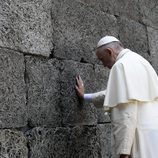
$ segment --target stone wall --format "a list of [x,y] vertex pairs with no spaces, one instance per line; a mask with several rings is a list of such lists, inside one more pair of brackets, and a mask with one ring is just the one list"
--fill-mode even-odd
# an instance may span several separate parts
[[154,0],[60,0],[1,0],[0,3],[0,100],[0,158],[111,158],[111,132],[110,117],[104,114],[102,109],[98,109],[92,104],[79,102],[74,88],[76,75],[81,75],[85,84],[86,92],[95,92],[105,89],[109,71],[102,66],[95,56],[95,49],[97,41],[103,36],[107,34],[117,36],[127,48],[130,48],[143,56],[150,61],[158,73],[158,46],[157,42],[158,38],[158,2]]

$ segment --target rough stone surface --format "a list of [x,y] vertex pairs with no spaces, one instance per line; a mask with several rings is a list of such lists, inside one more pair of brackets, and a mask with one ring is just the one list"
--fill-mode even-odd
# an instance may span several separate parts
[[106,88],[109,74],[109,70],[103,66],[101,65],[95,65],[94,68],[94,76],[93,80],[94,80],[92,84],[96,85],[95,86],[95,89],[93,90],[98,91],[105,90]]
[[139,21],[140,19],[140,11],[139,4],[139,0],[112,0],[112,1],[114,8],[114,13],[116,16],[129,18],[129,16],[131,20],[132,19],[136,21]]
[[151,62],[153,66],[157,72],[158,74],[158,43],[157,45],[158,37],[158,30],[156,30],[150,27],[148,27],[148,33],[149,45],[151,57]]
[[97,120],[96,110],[93,105],[84,103],[80,103],[75,91],[75,83],[76,85],[75,77],[78,75],[80,75],[84,81],[85,87],[86,92],[93,92],[95,88],[95,84],[93,83],[94,75],[93,66],[89,64],[83,64],[78,62],[68,61],[64,61],[63,64],[63,68],[61,74],[61,103],[63,116],[63,124],[96,124]]
[[[92,92],[102,91],[100,90],[105,90],[106,88],[107,83],[108,79],[109,71],[102,66],[98,65],[95,65],[94,68],[94,75],[95,75],[94,79],[93,84],[95,84],[95,88],[96,87],[94,91]],[[110,118],[109,115],[107,115],[103,109],[104,108],[96,108],[97,112],[97,122],[100,123],[110,122]]]
[[27,123],[27,118],[26,99],[26,93],[25,95],[26,89],[24,79],[24,73],[25,69],[24,64],[24,59],[23,55],[19,53],[12,50],[4,49],[0,48],[0,128],[20,127],[25,126]]
[[103,12],[111,14],[117,16],[115,17],[122,16],[129,17],[134,20],[139,21],[141,17],[140,18],[140,14],[139,1],[137,0],[109,0],[111,1],[107,0],[76,0],[83,3],[91,7],[99,12],[99,11],[103,11]]
[[126,18],[120,18],[118,22],[119,26],[119,36],[121,41],[127,49],[128,48],[129,48],[134,51],[143,56],[147,59],[150,59],[149,54],[148,40],[147,35],[147,31],[145,26],[132,20],[130,20]]
[[[79,102],[75,90],[75,83],[76,85],[75,76],[80,75],[84,82],[85,86],[85,93],[92,93],[97,91],[104,90],[106,86],[107,76],[107,72],[105,69],[104,71],[102,66],[94,66],[90,64],[86,64],[77,62],[69,61],[63,61],[63,66],[61,74],[61,103],[63,118],[63,124],[72,124],[70,125],[79,124],[96,124],[97,122],[97,115],[96,108],[91,104],[83,102],[84,103]],[[105,120],[105,115],[102,119],[104,118]],[[100,118],[101,120],[101,117],[98,115]],[[103,110],[102,113],[103,115]]]
[[108,33],[117,36],[117,30],[116,19],[114,16],[106,14],[102,12],[97,12],[93,9],[83,4],[73,0],[58,0],[60,1],[55,1],[54,0],[52,9],[53,27],[53,40],[55,45],[53,54],[54,56],[59,58],[70,59],[79,61],[83,61],[87,62],[94,63],[96,62],[95,49],[97,41],[99,40],[101,36],[103,36]]
[[101,156],[100,141],[100,136],[98,135],[98,131],[97,127],[80,126],[76,126],[76,127],[69,128],[71,127],[50,128],[36,128],[29,132],[28,132],[27,136],[29,141],[30,153],[30,158],[41,158],[45,157],[62,158],[91,158],[100,158]]
[[112,128],[110,122],[110,115],[105,115],[103,109],[97,109],[93,104],[79,101],[75,89],[75,76],[80,74],[84,82],[86,94],[100,91],[106,88],[109,72],[104,68],[96,57],[95,52],[96,45],[99,39],[107,34],[116,36],[121,40],[125,47],[134,51],[146,58],[154,67],[158,71],[158,45],[156,41],[158,40],[158,10],[157,12],[158,4],[157,0],[56,0],[1,0],[0,3],[0,103],[0,158],[110,158],[116,155],[111,147],[112,137]]
[[51,0],[33,0],[29,1],[23,0],[11,0],[13,1],[7,0],[3,0],[1,1],[0,2],[0,46],[22,51],[23,52],[27,53],[40,54],[45,56],[49,56],[50,53],[53,48],[52,39],[52,35],[51,14]]
[[157,19],[158,11],[158,1],[156,0],[151,0],[153,1],[149,0],[139,0],[140,8],[140,10],[142,18],[142,22],[147,25],[155,28],[156,30],[158,26],[158,17]]
[[106,112],[105,112],[103,108],[97,108],[97,123],[107,123],[111,122],[110,117],[110,113]]
[[112,150],[111,137],[111,124],[100,124],[96,127],[98,127],[98,135],[100,138],[101,155],[101,158],[111,158],[112,154]]
[[60,90],[59,77],[59,68],[60,64],[58,60],[54,59],[49,60],[44,58],[36,57],[26,56],[26,73],[27,77],[28,97],[28,104],[27,102],[28,108],[29,118],[29,122],[31,126],[40,126],[55,127],[60,125],[61,119],[59,105]]
[[76,0],[79,2],[83,3],[83,4],[88,6],[94,9],[95,10],[97,10],[97,12],[101,12],[100,11],[114,15],[116,14],[114,14],[115,12],[114,7],[115,9],[114,2],[117,0],[110,0],[112,1],[106,0]]
[[21,132],[14,130],[0,130],[0,158],[28,158],[28,154],[27,141],[22,132]]

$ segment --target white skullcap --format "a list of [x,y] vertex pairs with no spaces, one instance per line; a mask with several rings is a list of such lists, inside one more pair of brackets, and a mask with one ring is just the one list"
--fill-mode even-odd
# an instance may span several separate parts
[[97,45],[97,48],[112,42],[119,41],[118,39],[113,36],[106,36],[102,38],[101,38]]

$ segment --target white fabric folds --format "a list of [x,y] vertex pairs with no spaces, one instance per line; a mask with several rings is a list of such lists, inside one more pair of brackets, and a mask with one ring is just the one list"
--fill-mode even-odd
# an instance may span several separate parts
[[136,100],[137,101],[142,101],[144,102],[157,100],[158,98],[158,77],[155,71],[148,61],[143,58],[143,57],[136,53],[135,53],[128,49],[123,49],[120,53],[117,58],[116,62],[113,66],[110,72],[106,94],[106,96],[104,100],[104,107],[113,107],[121,103],[128,103]]

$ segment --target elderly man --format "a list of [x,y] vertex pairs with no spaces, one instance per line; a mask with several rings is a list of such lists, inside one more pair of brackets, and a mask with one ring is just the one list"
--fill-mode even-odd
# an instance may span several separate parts
[[84,87],[83,82],[80,76],[76,77],[77,83],[76,87],[77,93],[82,100],[93,102],[96,107],[104,107],[104,111],[111,111],[111,121],[113,126],[112,131],[114,138],[114,148],[117,158],[158,158],[158,154],[157,150],[158,146],[158,77],[155,71],[149,62],[141,56],[134,52],[128,49],[124,49],[120,41],[116,38],[112,36],[105,36],[98,42],[97,46],[96,55],[101,62],[102,62],[104,66],[110,68],[110,73],[106,90],[100,92],[88,94],[84,94]]

